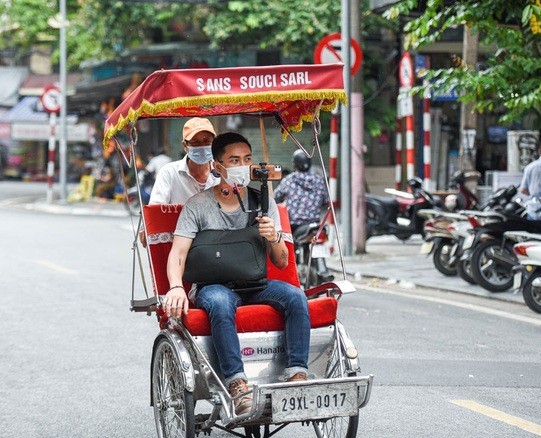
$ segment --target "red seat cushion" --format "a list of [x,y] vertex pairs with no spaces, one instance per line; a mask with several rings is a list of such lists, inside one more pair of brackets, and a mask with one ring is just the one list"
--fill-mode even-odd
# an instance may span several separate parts
[[[239,333],[271,331],[280,331],[284,330],[284,321],[282,313],[276,310],[269,305],[262,304],[260,305],[252,305],[242,306],[237,309],[236,319],[237,331]],[[316,328],[330,325],[335,321],[337,310],[337,300],[332,297],[322,297],[314,299],[308,301],[308,305],[311,324],[311,328]],[[205,311],[201,309],[190,309],[187,315],[183,315],[183,323],[189,332],[194,336],[207,336],[211,334],[210,321]]]

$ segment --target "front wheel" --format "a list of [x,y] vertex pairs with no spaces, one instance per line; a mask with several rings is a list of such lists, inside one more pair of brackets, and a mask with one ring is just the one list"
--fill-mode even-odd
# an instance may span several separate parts
[[[355,438],[357,435],[357,431],[359,423],[359,414],[347,417],[336,417],[324,420],[313,421],[313,425],[317,438]],[[327,367],[326,378],[333,378],[342,377],[340,362],[340,357],[338,354],[338,349],[341,349],[342,364],[345,376],[352,376],[357,372],[353,368],[349,359],[346,359],[346,353],[345,348],[341,339],[337,339]]]
[[525,302],[528,307],[535,312],[541,313],[541,269],[536,269],[530,276],[524,285],[522,291]]
[[433,262],[435,267],[438,271],[444,275],[449,276],[453,276],[457,275],[457,265],[456,261],[452,263],[450,260],[453,245],[452,241],[447,240],[443,240],[436,248],[433,255]]
[[502,247],[502,241],[499,239],[490,239],[478,244],[472,254],[471,261],[471,271],[473,277],[480,286],[491,292],[503,292],[511,288],[513,281],[513,275],[510,267],[506,264],[499,261],[497,256],[502,256],[512,260],[516,259],[511,246],[506,246]]
[[159,342],[154,355],[152,366],[152,390],[155,420],[159,438],[194,438],[195,434],[194,401],[192,393],[186,390],[182,374],[180,360],[175,350],[167,338],[163,338]]
[[457,272],[460,277],[465,281],[470,284],[476,284],[476,282],[472,275],[471,270],[471,264],[470,259],[466,259],[464,260],[459,260],[457,264]]

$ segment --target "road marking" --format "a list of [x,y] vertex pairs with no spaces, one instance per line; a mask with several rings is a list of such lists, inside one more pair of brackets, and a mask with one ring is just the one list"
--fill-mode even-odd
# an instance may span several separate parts
[[58,264],[51,262],[47,260],[39,259],[41,260],[35,260],[36,263],[59,272],[67,274],[78,274],[78,272],[74,270],[72,270]]
[[471,400],[450,400],[450,402],[456,405],[470,410],[505,423],[516,427],[541,437],[541,425],[534,423],[487,406],[483,405]]
[[501,310],[493,309],[469,303],[463,303],[435,297],[430,297],[403,292],[385,290],[364,285],[359,285],[360,288],[379,293],[388,294],[414,299],[448,305],[487,314],[501,317],[527,323],[541,327],[541,319],[534,318],[515,314]]

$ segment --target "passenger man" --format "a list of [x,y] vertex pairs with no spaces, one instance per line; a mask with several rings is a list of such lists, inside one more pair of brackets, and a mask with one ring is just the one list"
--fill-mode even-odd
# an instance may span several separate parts
[[[235,411],[239,415],[249,412],[252,406],[252,397],[248,394],[249,388],[243,365],[235,322],[236,309],[241,304],[268,303],[284,314],[285,324],[286,362],[285,377],[287,381],[307,380],[310,327],[306,296],[301,289],[279,280],[268,280],[266,287],[260,291],[240,294],[222,284],[208,284],[201,287],[194,286],[188,294],[182,286],[186,259],[193,240],[199,231],[214,229],[243,229],[248,225],[248,213],[243,210],[232,188],[237,186],[242,203],[248,206],[248,195],[246,187],[250,179],[250,166],[253,162],[251,146],[247,139],[236,133],[230,132],[216,136],[212,144],[213,166],[221,175],[220,184],[195,195],[187,201],[180,215],[167,265],[167,273],[171,288],[165,298],[163,305],[168,315],[179,317],[188,312],[188,299],[207,312],[211,325],[211,333],[221,372],[232,397],[241,396],[235,400]],[[260,236],[265,240],[268,253],[273,264],[282,269],[288,264],[288,250],[282,238],[278,211],[274,199],[269,199],[268,215],[257,218]]]
[[149,204],[184,204],[192,196],[219,183],[220,179],[211,173],[211,165],[212,157],[211,144],[216,134],[210,121],[205,118],[190,118],[183,127],[183,139],[182,143],[186,156],[180,160],[165,164],[158,173],[151,194]]

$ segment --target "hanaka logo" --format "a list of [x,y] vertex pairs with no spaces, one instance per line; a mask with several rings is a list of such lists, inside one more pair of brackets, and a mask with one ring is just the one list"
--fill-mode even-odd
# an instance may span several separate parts
[[242,355],[245,356],[252,356],[255,352],[255,350],[254,349],[250,347],[246,347],[241,350]]

